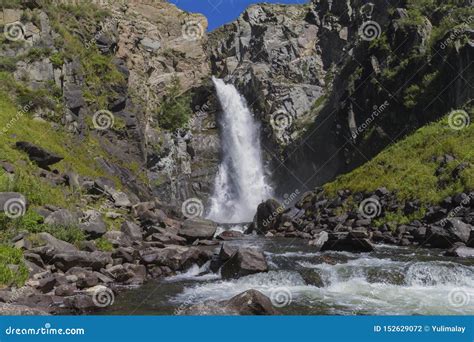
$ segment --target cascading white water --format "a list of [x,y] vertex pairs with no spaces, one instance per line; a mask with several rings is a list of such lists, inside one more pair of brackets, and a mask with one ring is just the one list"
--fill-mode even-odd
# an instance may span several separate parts
[[211,199],[211,204],[208,218],[218,222],[235,223],[251,221],[258,205],[263,201],[271,197],[273,188],[266,182],[261,153],[259,126],[252,116],[244,99],[233,85],[227,84],[222,80],[212,77],[223,112],[220,124],[222,129],[221,135],[223,158],[217,173],[214,186],[214,193]]

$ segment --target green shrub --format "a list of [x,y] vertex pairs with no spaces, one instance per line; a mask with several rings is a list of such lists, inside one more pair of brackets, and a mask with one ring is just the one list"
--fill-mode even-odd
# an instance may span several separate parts
[[0,284],[9,286],[14,285],[18,287],[22,286],[27,279],[29,274],[28,270],[25,265],[23,259],[23,255],[21,250],[2,245],[0,245]]
[[182,94],[181,84],[178,78],[174,78],[166,90],[166,93],[158,110],[158,120],[159,126],[165,129],[173,131],[186,125],[192,112],[191,107],[191,99],[189,94]]

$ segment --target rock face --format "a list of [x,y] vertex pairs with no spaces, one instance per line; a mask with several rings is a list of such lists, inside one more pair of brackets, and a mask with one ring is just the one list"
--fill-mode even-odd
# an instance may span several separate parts
[[264,255],[260,252],[256,250],[245,248],[241,248],[231,256],[229,260],[225,262],[221,269],[221,274],[224,279],[234,278],[238,278],[244,276],[256,273],[268,271],[268,266],[265,259]]
[[[236,21],[210,33],[208,48],[213,73],[234,83],[251,105],[253,111],[263,124],[263,141],[270,150],[266,157],[273,160],[276,171],[273,176],[279,194],[290,193],[301,184],[295,179],[307,181],[308,188],[323,184],[340,174],[351,170],[375,155],[392,142],[393,137],[402,138],[404,134],[440,117],[453,108],[459,108],[474,95],[472,88],[467,92],[462,91],[472,79],[472,44],[459,38],[471,36],[467,27],[455,32],[454,28],[443,37],[436,37],[433,48],[429,44],[440,24],[440,18],[448,16],[451,10],[447,10],[440,16],[429,15],[418,20],[405,8],[396,8],[391,2],[375,1],[369,3],[358,0],[344,1],[314,0],[305,5],[284,6],[265,4],[251,5]],[[411,51],[416,51],[432,64],[406,83],[406,70],[419,70],[420,61],[410,60]],[[364,37],[364,29],[368,21],[375,22],[380,28],[373,37]],[[426,94],[443,93],[443,106],[437,106]],[[426,87],[421,86],[423,78],[436,74],[436,80]],[[441,91],[449,81],[457,86],[449,92]],[[442,58],[433,57],[432,50],[442,50]],[[466,78],[457,82],[453,69]],[[398,68],[401,59],[408,65],[403,71]],[[456,41],[446,45],[446,38],[455,36]],[[420,116],[416,114],[427,106],[431,109]],[[392,99],[393,93],[399,93],[396,99]]]
[[270,299],[266,296],[260,292],[256,290],[248,290],[231,298],[231,299],[224,303],[226,310],[229,310],[231,312],[235,312],[240,315],[274,315],[278,313],[273,306]]

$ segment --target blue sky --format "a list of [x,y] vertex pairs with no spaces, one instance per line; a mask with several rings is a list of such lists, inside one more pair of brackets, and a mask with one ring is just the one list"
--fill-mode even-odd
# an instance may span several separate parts
[[265,2],[269,3],[292,4],[296,3],[297,4],[307,3],[309,0],[266,0],[262,1],[252,0],[168,0],[172,3],[184,10],[191,12],[203,13],[208,18],[209,26],[209,31],[211,31],[218,27],[235,19],[251,4]]

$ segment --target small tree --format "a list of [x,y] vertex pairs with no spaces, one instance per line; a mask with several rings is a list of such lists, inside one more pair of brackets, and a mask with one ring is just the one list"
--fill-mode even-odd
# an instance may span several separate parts
[[158,118],[159,126],[165,129],[173,131],[186,125],[189,119],[191,111],[191,99],[189,94],[182,94],[182,90],[180,80],[175,76],[168,87],[166,88],[166,92],[158,111]]

